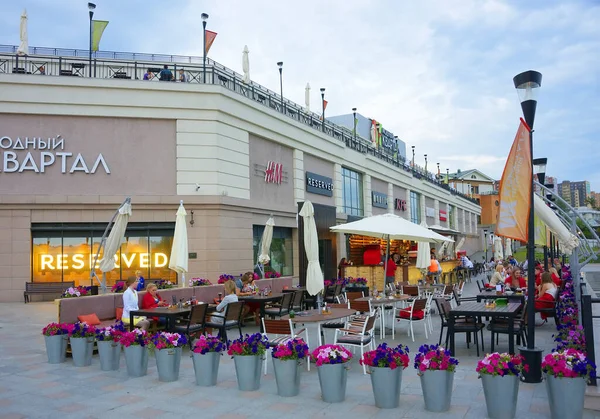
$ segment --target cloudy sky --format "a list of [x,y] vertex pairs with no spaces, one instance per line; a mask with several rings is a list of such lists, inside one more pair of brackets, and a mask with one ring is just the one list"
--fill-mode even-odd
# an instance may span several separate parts
[[[354,106],[364,116],[376,119],[410,146],[415,144],[417,164],[423,164],[423,155],[428,153],[430,168],[440,161],[442,169],[477,169],[499,179],[522,113],[512,81],[513,75],[532,68],[544,74],[535,123],[534,157],[549,157],[547,173],[562,180],[590,180],[593,191],[600,188],[600,0],[306,0],[298,3],[286,0],[173,0],[169,1],[97,0],[96,19],[110,21],[101,43],[101,50],[202,55],[201,12],[209,13],[208,29],[219,33],[210,52],[211,59],[241,73],[241,53],[245,44],[250,48],[251,79],[277,92],[279,85],[277,61],[283,61],[284,96],[303,105],[306,82],[312,85],[312,109],[319,108],[318,88],[325,87],[329,115],[349,113]],[[24,6],[29,14],[29,45],[87,49],[89,20],[86,0],[21,0],[4,3],[0,19],[0,44],[19,44],[19,17]]]

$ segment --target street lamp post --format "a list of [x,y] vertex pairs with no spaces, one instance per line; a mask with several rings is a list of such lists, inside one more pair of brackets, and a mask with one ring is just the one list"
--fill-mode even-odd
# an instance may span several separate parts
[[92,45],[93,29],[93,25],[92,21],[94,13],[94,8],[95,10],[96,6],[94,3],[88,2],[89,16],[89,76],[91,79],[92,75]]
[[322,130],[324,133],[325,129],[325,102],[324,97],[326,88],[320,88],[321,95],[322,99]]
[[427,177],[427,154],[424,154],[425,164],[425,174]]
[[413,171],[414,173],[415,161],[415,146],[413,146],[415,145],[411,146],[412,150],[412,165]]
[[[525,357],[525,364],[529,365],[529,371],[523,373],[523,381],[530,383],[538,383],[542,381],[541,368],[542,349],[535,347],[535,310],[531,309],[535,304],[535,270],[534,197],[533,172],[532,170],[529,199],[528,240],[527,246],[528,272],[528,288],[527,305],[530,309],[527,310],[527,323],[528,333],[527,346],[519,348],[520,353]],[[536,71],[531,70],[516,75],[513,79],[514,85],[518,93],[524,118],[529,128],[529,141],[531,156],[533,156],[533,131],[537,101],[537,92],[541,84],[542,78],[542,74]],[[531,163],[533,170],[533,157]]]
[[279,62],[277,62],[278,70],[279,68],[280,87],[281,106],[281,109],[283,113],[283,107],[284,103],[283,96],[282,77],[282,72],[283,62],[281,61]]
[[[547,162],[547,158],[537,158],[533,160],[533,164],[534,172],[537,176],[538,182],[542,185],[544,185],[546,168]],[[544,270],[548,272],[548,248],[546,244],[544,244],[543,248],[544,266]],[[540,193],[544,194],[543,188]]]
[[446,183],[449,187],[449,168],[446,169],[447,175],[446,179]]
[[441,177],[440,168],[440,164],[438,161],[437,166],[437,176],[439,182]]
[[483,230],[484,234],[484,238],[485,254],[485,262],[487,265],[488,257],[488,245],[487,238],[488,230],[486,229]]
[[206,83],[206,32],[207,20],[210,16],[206,13],[202,13],[201,16],[203,28],[203,83]]
[[356,143],[357,129],[357,121],[356,117],[357,109],[355,106],[353,109],[352,107],[353,117],[353,138],[355,143]]

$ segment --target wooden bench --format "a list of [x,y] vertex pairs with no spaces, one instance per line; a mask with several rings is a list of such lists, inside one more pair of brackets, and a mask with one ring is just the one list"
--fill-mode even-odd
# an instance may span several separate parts
[[24,303],[29,303],[29,295],[36,294],[62,294],[67,288],[75,286],[74,281],[68,282],[26,282],[26,289],[24,292]]

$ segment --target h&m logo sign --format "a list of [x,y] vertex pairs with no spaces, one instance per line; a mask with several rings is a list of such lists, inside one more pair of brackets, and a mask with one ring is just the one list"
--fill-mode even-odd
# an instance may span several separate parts
[[283,179],[283,166],[281,163],[277,163],[272,161],[268,161],[266,166],[265,173],[265,183],[272,183],[281,184]]

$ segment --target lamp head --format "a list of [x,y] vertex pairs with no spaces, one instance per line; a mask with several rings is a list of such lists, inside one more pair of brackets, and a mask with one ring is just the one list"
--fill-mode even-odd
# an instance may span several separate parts
[[323,88],[320,88],[321,93],[324,94],[324,93],[326,89],[322,87]]
[[201,16],[202,21],[205,22],[206,22],[209,17],[210,16],[206,13],[202,13]]
[[533,161],[534,173],[537,174],[539,183],[544,184],[546,168],[547,164],[547,158],[535,158],[537,159],[533,159]]
[[283,64],[283,62],[281,61],[279,62],[277,62],[277,65],[281,71]]
[[534,122],[537,103],[537,95],[538,91],[541,86],[542,74],[536,71],[530,70],[516,75],[513,79],[514,85],[517,91],[525,120],[531,129],[533,129]]
[[96,5],[94,3],[88,2],[88,8],[91,12],[92,11],[96,8]]

